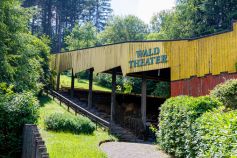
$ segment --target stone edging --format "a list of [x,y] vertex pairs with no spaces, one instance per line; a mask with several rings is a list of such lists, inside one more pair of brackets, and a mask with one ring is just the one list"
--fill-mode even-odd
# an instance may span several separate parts
[[102,144],[110,142],[115,142],[115,140],[113,139],[110,139],[106,140],[100,141],[98,146],[100,147]]

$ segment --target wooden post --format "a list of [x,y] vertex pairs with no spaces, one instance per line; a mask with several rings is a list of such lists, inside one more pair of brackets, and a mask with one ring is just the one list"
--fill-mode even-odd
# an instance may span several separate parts
[[73,71],[73,69],[72,69],[71,82],[71,95],[72,99],[74,95],[74,85],[75,79]]
[[60,73],[58,73],[57,76],[57,80],[56,91],[59,91],[60,85]]
[[142,78],[142,87],[141,102],[141,109],[142,121],[145,128],[146,126],[146,94],[147,96],[146,92],[147,88],[147,83],[145,73],[143,73]]
[[89,85],[88,100],[88,107],[89,109],[92,108],[92,99],[93,85],[93,71],[95,71],[91,68],[89,71]]
[[116,97],[116,69],[113,69],[112,74],[112,86],[111,101],[111,122],[114,122],[115,111]]

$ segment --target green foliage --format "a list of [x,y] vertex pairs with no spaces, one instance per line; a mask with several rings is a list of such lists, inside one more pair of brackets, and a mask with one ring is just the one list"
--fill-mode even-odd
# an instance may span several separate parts
[[72,111],[68,113],[66,106],[60,106],[58,102],[53,101],[50,97],[43,96],[39,98],[42,105],[39,110],[40,116],[39,120],[38,121],[38,126],[40,130],[41,135],[47,146],[47,151],[52,158],[106,158],[106,154],[102,151],[98,144],[102,141],[107,140],[116,140],[113,136],[109,135],[109,132],[102,129],[98,127],[94,132],[92,135],[82,134],[78,135],[70,132],[58,132],[46,130],[44,124],[44,120],[49,116],[52,114],[58,113],[65,114],[74,114]]
[[96,76],[95,80],[98,84],[98,85],[111,89],[112,87],[111,82],[112,84],[112,80],[111,75],[107,74],[98,74],[100,75]]
[[24,124],[33,124],[37,121],[38,115],[38,114],[37,110],[39,105],[37,99],[30,93],[25,93],[21,94],[10,94],[4,95],[0,94],[0,157],[4,156],[11,157],[16,157],[20,155],[22,143],[22,133]]
[[157,135],[157,139],[160,146],[166,151],[178,157],[195,157],[196,151],[195,145],[196,141],[194,137],[195,133],[194,127],[193,127],[196,120],[198,118],[204,113],[220,106],[221,103],[209,97],[202,97],[196,98],[185,96],[179,96],[181,97],[172,98],[168,99],[162,106],[159,118],[159,130]]
[[235,157],[237,154],[237,137],[236,133],[237,129],[237,111],[232,111],[225,113],[223,113],[223,109],[219,109],[212,112],[208,112],[204,114],[199,118],[197,119],[195,127],[196,133],[195,138],[197,153],[197,157]]
[[231,28],[231,20],[236,19],[237,15],[236,8],[237,10],[237,2],[233,1],[219,0],[220,1],[212,0],[178,0],[175,7],[171,10],[166,10],[154,15],[151,21],[151,28],[152,32],[155,32],[163,35],[158,37],[161,39],[168,39],[187,38],[205,35],[225,30]]
[[0,95],[7,94],[5,95],[10,95],[14,93],[12,89],[13,89],[13,85],[8,86],[7,83],[3,82],[1,83],[0,84]]
[[0,157],[19,157],[21,150],[22,132],[24,124],[28,123],[32,124],[36,122],[38,115],[37,113],[38,103],[34,96],[45,86],[49,84],[50,77],[49,64],[49,47],[46,45],[49,44],[47,37],[43,36],[38,38],[30,34],[28,28],[28,24],[31,14],[31,10],[22,8],[19,0],[5,0],[0,2],[0,75],[0,147]]
[[89,71],[82,71],[76,74],[77,77],[78,75],[79,80],[82,79],[87,79],[88,81],[89,77]]
[[170,97],[170,83],[168,82],[161,82],[157,83],[155,88],[153,92],[152,91],[152,95],[157,96],[163,97],[167,98]]
[[46,118],[45,123],[45,124],[47,130],[60,131],[66,131],[71,132],[77,134],[83,133],[86,134],[92,134],[96,128],[94,123],[92,121],[85,117],[81,116],[77,117],[79,116],[68,115],[64,114],[56,113],[57,114],[53,114]]
[[124,89],[124,93],[131,93],[133,87],[131,82],[129,80],[125,80],[123,84]]
[[118,16],[113,17],[108,23],[104,31],[103,31],[98,35],[98,39],[100,44],[108,44],[122,42],[134,40],[143,40],[148,32],[148,28],[146,24],[136,16],[129,15],[129,16],[122,17]]
[[88,22],[80,26],[76,25],[73,29],[70,35],[66,36],[65,38],[65,42],[67,45],[67,49],[70,50],[74,50],[82,48],[86,48],[90,47],[95,46],[96,42],[96,29],[93,25],[92,23]]
[[[111,15],[112,10],[111,7],[111,0],[87,0],[85,1],[79,0],[23,0],[23,7],[30,7],[34,8],[34,15],[29,22],[29,27],[32,33],[38,36],[44,34],[50,37],[51,42],[52,40],[51,47],[53,52],[58,52],[65,49],[67,46],[64,42],[65,37],[69,35],[74,27],[78,24],[80,26],[88,22],[92,23],[92,25],[96,28],[98,32],[102,31],[107,22],[107,20]],[[54,18],[59,17],[61,18]]]
[[158,40],[167,39],[166,35],[162,32],[155,33],[153,32],[151,33],[150,33],[144,38],[147,40]]
[[210,94],[211,96],[216,98],[224,104],[227,108],[236,109],[237,109],[237,80],[235,79],[227,81],[226,82],[218,85],[212,90]]
[[49,79],[49,49],[46,42],[45,37],[42,37],[42,40],[30,34],[27,29],[30,16],[28,14],[31,12],[27,9],[23,9],[20,5],[20,2],[17,0],[13,0],[9,1],[1,1],[0,4],[0,66],[1,64],[0,71],[1,74],[0,79],[0,83],[3,82],[14,86],[14,92],[21,92],[31,90],[37,93],[44,85],[48,83]]

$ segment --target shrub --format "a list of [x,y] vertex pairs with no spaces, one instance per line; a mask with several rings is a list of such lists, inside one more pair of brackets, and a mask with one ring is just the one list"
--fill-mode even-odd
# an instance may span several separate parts
[[203,115],[199,118],[197,119],[196,128],[197,133],[195,137],[198,143],[196,145],[198,150],[197,155],[197,157],[226,157],[237,156],[237,110],[224,113],[223,114],[222,109],[220,109],[213,112],[208,112]]
[[154,92],[153,90],[152,95],[157,96],[163,97],[167,98],[170,97],[170,83],[166,82],[160,82],[156,84],[155,87]]
[[9,157],[19,157],[21,151],[22,143],[22,133],[24,124],[33,124],[37,121],[38,115],[37,108],[38,110],[38,105],[39,105],[37,100],[31,93],[13,94],[9,93],[11,94],[5,95],[1,95],[0,93],[0,157],[4,156]]
[[95,77],[95,80],[98,84],[99,85],[104,87],[112,89],[110,88],[112,87],[111,84],[112,80],[111,75],[107,74],[102,74],[104,73],[100,74],[99,75]]
[[224,104],[227,108],[236,109],[237,109],[237,81],[236,79],[234,80],[230,80],[222,84],[217,85],[211,92],[211,96],[216,98]]
[[83,133],[86,134],[91,134],[93,133],[95,129],[95,125],[92,121],[85,117],[81,116],[72,116],[74,115],[55,113],[57,114],[53,114],[46,118],[45,121],[46,129],[56,131],[66,131],[71,132],[77,134]]
[[204,113],[217,107],[221,105],[218,101],[209,97],[202,97],[196,98],[185,96],[182,96],[168,99],[161,107],[161,110],[159,118],[159,130],[157,134],[157,139],[159,144],[165,151],[174,155],[178,157],[194,157],[196,150],[195,145],[196,143],[194,137],[195,131],[193,127],[194,121]]

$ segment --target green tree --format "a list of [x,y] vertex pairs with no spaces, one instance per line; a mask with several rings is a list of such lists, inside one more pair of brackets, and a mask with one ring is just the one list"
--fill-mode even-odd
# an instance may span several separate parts
[[28,25],[32,10],[22,8],[21,5],[20,0],[5,0],[0,2],[0,75],[0,147],[0,157],[19,157],[21,148],[23,125],[29,123],[35,123],[38,117],[37,112],[38,102],[36,96],[43,87],[44,85],[48,84],[50,74],[49,67],[49,54],[50,48],[46,45],[50,42],[47,37],[43,36],[40,38],[33,36],[28,29]]
[[76,24],[80,26],[87,22],[90,22],[96,27],[97,31],[103,30],[107,22],[107,20],[111,15],[112,10],[111,7],[110,0],[25,0],[23,4],[24,7],[35,7],[35,13],[30,22],[30,28],[32,33],[39,35],[45,34],[50,37],[51,41],[51,47],[53,52],[59,52],[63,49],[65,49],[66,45],[64,40],[66,36],[71,33]]
[[176,5],[175,9],[163,11],[159,13],[154,15],[151,21],[151,28],[152,32],[154,32],[162,34],[161,38],[168,39],[187,38],[210,34],[232,28],[231,27],[231,20],[237,18],[237,0],[218,0],[220,1],[214,0],[176,0]]
[[105,44],[121,42],[136,40],[144,40],[146,35],[148,32],[148,26],[141,20],[138,17],[130,15],[128,16],[123,17],[117,16],[113,17],[108,23],[104,31],[101,32],[98,36],[99,40],[101,44]]
[[95,13],[94,20],[93,19],[94,23],[94,24],[98,31],[102,31],[104,28],[107,22],[108,18],[112,17],[111,16],[112,9],[111,8],[111,0],[96,0],[95,11],[94,15]]
[[73,29],[70,35],[69,35],[65,38],[65,42],[67,45],[67,49],[69,50],[73,50],[82,48],[86,48],[90,47],[95,46],[97,40],[96,37],[96,29],[91,22],[88,22],[82,25],[83,26],[76,25]]
[[45,77],[49,75],[49,69],[48,65],[49,57],[49,49],[45,41],[31,35],[28,30],[28,21],[30,17],[29,15],[30,11],[22,8],[20,2],[17,0],[11,0],[7,1],[1,1],[0,4],[0,65],[1,63],[0,72],[1,74],[0,79],[0,83],[6,82],[5,83],[14,85],[14,91],[19,92],[30,90],[38,91],[46,82],[46,78]]

